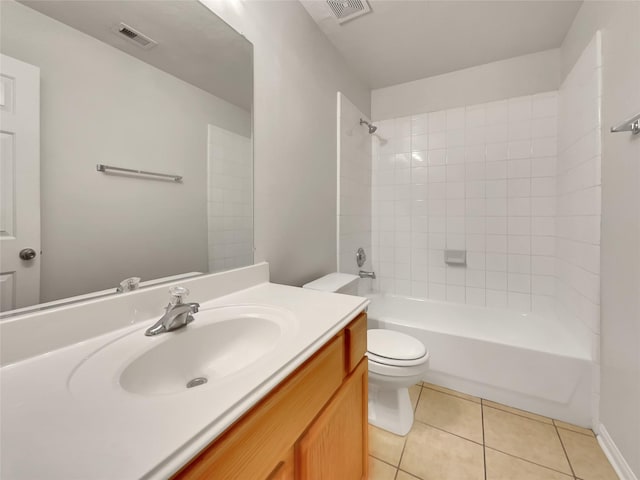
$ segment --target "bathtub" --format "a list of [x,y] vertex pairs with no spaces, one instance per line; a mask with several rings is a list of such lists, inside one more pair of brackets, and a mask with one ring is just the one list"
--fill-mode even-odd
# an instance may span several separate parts
[[558,322],[532,313],[521,314],[513,311],[480,307],[428,300],[419,300],[395,296],[367,295],[372,300],[368,310],[369,328],[386,328],[410,334],[423,342],[431,354],[430,369],[424,377],[425,381],[582,426],[591,426],[592,373],[593,367],[589,349],[582,346],[574,336]]

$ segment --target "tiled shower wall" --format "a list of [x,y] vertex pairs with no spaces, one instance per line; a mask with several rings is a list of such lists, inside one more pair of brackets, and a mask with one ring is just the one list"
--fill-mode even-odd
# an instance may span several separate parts
[[208,125],[208,177],[207,186],[209,271],[213,272],[253,264],[253,214],[252,210],[253,200],[251,139],[212,125]]
[[[549,311],[553,309],[555,286],[556,151],[557,141],[557,91],[541,94],[381,121],[372,143],[373,184],[372,241],[374,252],[374,268],[378,276],[377,287],[381,292],[494,307],[507,307],[522,310]],[[447,266],[444,262],[444,249],[467,250],[467,267]]]
[[366,126],[360,125],[359,120],[367,118],[342,94],[338,92],[338,127],[339,131],[338,158],[338,272],[357,274],[359,270],[355,257],[356,252],[359,247],[364,248],[368,257],[367,262],[362,266],[362,270],[370,270],[372,254],[371,243],[371,177],[371,139]]

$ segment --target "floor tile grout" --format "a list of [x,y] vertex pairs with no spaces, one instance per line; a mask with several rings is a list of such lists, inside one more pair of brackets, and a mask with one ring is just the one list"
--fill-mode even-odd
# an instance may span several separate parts
[[[405,436],[404,437],[403,446],[401,454],[398,460],[398,465],[395,467],[397,468],[395,477],[397,477],[400,470],[400,465],[405,451],[408,438],[410,432]],[[415,415],[415,412],[420,401],[424,386],[420,384],[420,392],[419,392],[415,407],[413,408],[414,414]],[[412,475],[418,477],[409,472],[406,472]],[[415,416],[414,417],[414,422],[415,420]],[[405,472],[404,470],[402,471]]]
[[573,469],[571,473],[567,473],[548,466],[540,463],[534,462],[530,460],[524,458],[498,449],[490,446],[486,446],[486,448],[503,454],[516,459],[521,460],[530,464],[550,470],[570,477],[574,476]]
[[[559,430],[570,431],[568,432],[576,433],[589,437],[596,437],[595,433],[590,428],[591,433],[586,433],[561,426],[556,423],[556,419],[552,419],[553,425]],[[587,427],[583,427],[581,428],[585,428]]]
[[481,397],[480,401],[481,411],[482,436],[483,458],[484,480],[487,480],[487,473],[486,450],[485,430],[484,425],[484,401]]
[[425,388],[436,392],[454,397],[472,403],[480,405],[483,398],[477,397],[480,400],[477,402],[473,400],[471,400],[462,396],[453,394],[453,393],[446,392],[433,388],[426,386],[423,385],[422,388]]
[[424,478],[417,475],[414,473],[409,472],[405,470],[398,468],[396,475],[401,471],[416,478],[420,480],[424,480],[422,479]]
[[429,427],[440,431],[457,437],[475,444],[476,445],[483,446],[483,443],[478,442],[449,431],[442,428],[416,419],[413,421]]
[[415,406],[413,407],[414,415],[417,410],[417,407],[420,401],[420,400],[423,390],[424,387],[420,386],[420,392],[418,393],[418,397]]
[[[483,403],[483,407],[490,408],[514,415],[523,418],[535,421],[539,423],[555,427],[555,424],[553,423],[553,419],[548,419],[552,421],[552,423],[546,422],[541,420],[517,413],[504,409],[490,405],[484,405]],[[512,408],[514,407],[509,407]]]
[[585,433],[567,428],[561,427],[554,424],[555,427],[560,431],[560,430],[577,434],[582,435],[586,437],[592,438],[596,438],[597,437],[595,434],[591,434]]
[[572,464],[561,437],[556,424],[554,422],[554,427],[559,440],[566,458],[567,462],[568,463],[571,470],[573,476],[576,477],[576,472],[575,472]]
[[393,465],[393,464],[370,453],[369,452],[369,456],[375,458],[375,459],[388,465],[393,467],[393,468],[397,469],[400,468],[396,465]]

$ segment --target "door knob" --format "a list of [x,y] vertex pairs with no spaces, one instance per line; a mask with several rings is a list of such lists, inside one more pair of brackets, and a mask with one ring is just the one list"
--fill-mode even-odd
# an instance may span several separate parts
[[34,259],[37,255],[36,251],[34,249],[30,248],[24,248],[26,249],[22,249],[19,253],[19,257],[23,260],[30,260]]

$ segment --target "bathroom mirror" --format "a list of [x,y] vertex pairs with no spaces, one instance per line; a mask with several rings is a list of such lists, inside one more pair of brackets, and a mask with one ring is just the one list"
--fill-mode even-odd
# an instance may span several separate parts
[[1,306],[4,316],[100,295],[115,294],[119,283],[129,277],[141,277],[141,287],[174,279],[253,264],[253,164],[252,155],[253,49],[251,43],[196,0],[22,1],[0,1],[1,154],[0,183]]

